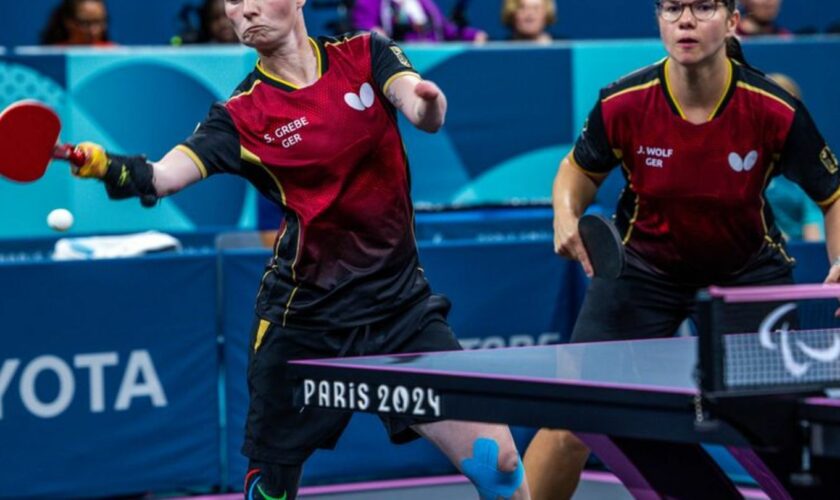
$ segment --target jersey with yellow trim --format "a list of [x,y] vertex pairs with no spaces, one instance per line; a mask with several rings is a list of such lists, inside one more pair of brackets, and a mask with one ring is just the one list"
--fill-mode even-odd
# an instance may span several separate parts
[[774,262],[783,268],[793,263],[786,253],[782,236],[775,224],[771,208],[765,201],[764,191],[773,176],[782,174],[799,184],[811,198],[825,206],[840,196],[837,162],[802,103],[755,70],[731,61],[728,88],[707,122],[695,125],[686,120],[667,83],[667,60],[638,71],[601,90],[599,100],[592,111],[573,151],[573,162],[598,183],[613,168],[620,163],[627,184],[617,204],[616,223],[630,255],[653,272],[689,283],[720,282]]
[[431,292],[419,264],[413,228],[413,210],[410,198],[408,163],[397,124],[396,108],[384,97],[391,82],[401,74],[416,72],[398,45],[379,35],[362,33],[335,38],[309,39],[319,59],[320,78],[310,86],[299,89],[258,65],[227,102],[214,105],[208,117],[182,146],[209,175],[223,171],[245,177],[264,195],[282,206],[285,216],[278,233],[273,257],[266,267],[257,302],[257,315],[274,323],[305,329],[332,329],[369,323],[423,299]]

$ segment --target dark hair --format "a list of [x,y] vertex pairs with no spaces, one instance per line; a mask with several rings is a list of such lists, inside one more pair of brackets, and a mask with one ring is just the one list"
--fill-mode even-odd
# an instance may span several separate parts
[[745,66],[751,67],[747,62],[743,52],[742,46],[740,42],[735,36],[726,38],[726,53],[728,57]]
[[[62,0],[60,4],[54,8],[45,27],[40,36],[42,44],[49,45],[60,44],[68,41],[69,37],[69,33],[65,25],[66,20],[75,19],[80,4],[89,1],[94,1],[104,5],[104,0]],[[107,29],[103,35],[103,41],[109,41]]]

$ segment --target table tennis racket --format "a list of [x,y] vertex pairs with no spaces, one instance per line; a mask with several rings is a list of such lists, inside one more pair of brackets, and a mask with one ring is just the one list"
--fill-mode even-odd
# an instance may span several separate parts
[[602,216],[589,214],[580,218],[578,224],[578,231],[590,261],[595,276],[607,279],[617,279],[623,273],[625,265],[625,252],[623,243],[614,224]]
[[49,107],[37,101],[31,100],[24,100],[12,104],[0,113],[0,176],[19,182],[32,182],[42,177],[52,159],[60,159],[70,161],[73,165],[82,166],[85,162],[85,154],[72,146],[58,143],[61,125],[58,115]]

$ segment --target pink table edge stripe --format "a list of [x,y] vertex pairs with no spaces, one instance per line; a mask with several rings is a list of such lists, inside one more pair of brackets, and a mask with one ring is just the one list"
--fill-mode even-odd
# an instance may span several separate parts
[[791,285],[748,287],[721,287],[713,286],[709,288],[709,294],[715,298],[721,298],[728,303],[809,299],[819,299],[840,298],[840,284],[808,284],[806,285]]

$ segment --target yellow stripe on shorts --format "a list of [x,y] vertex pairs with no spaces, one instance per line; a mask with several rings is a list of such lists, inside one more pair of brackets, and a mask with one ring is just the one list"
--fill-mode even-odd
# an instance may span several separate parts
[[261,319],[259,324],[253,349],[255,353],[259,348],[262,342],[266,332],[271,325],[268,321]]

